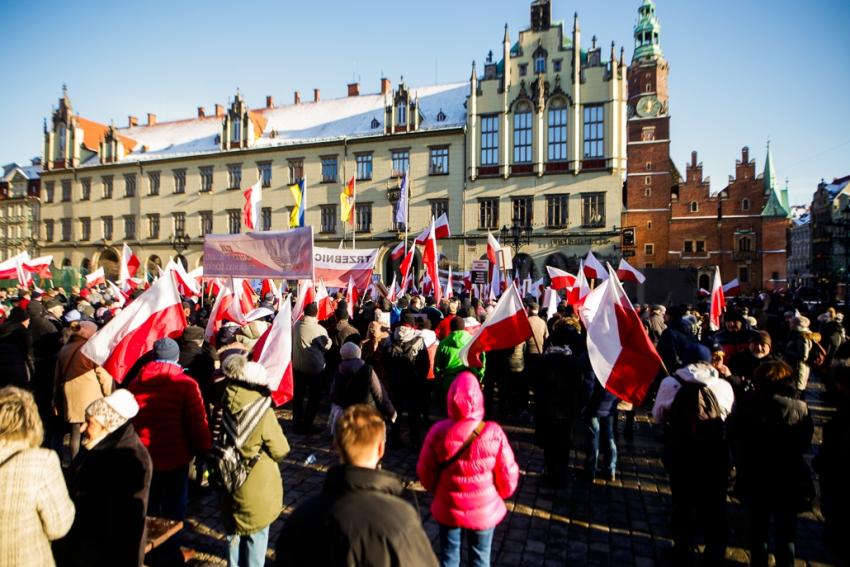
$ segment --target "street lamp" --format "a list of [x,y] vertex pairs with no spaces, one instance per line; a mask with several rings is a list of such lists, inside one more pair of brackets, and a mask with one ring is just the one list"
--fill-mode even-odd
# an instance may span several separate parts
[[532,230],[531,224],[521,225],[519,218],[514,217],[510,228],[504,225],[500,230],[501,241],[509,244],[514,250],[514,256],[515,258],[522,246],[527,245],[531,243]]
[[183,229],[177,229],[170,239],[172,247],[178,256],[182,256],[183,252],[188,249],[191,243],[191,237],[185,233]]

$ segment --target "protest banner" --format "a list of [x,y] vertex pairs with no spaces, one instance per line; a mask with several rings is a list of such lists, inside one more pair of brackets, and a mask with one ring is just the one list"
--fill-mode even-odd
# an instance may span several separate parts
[[204,242],[204,278],[231,277],[260,279],[267,278],[279,278],[292,280],[303,279],[313,279],[313,229],[309,226],[282,231],[221,235],[206,235]]
[[347,287],[349,278],[353,279],[354,285],[361,290],[365,290],[370,284],[373,270],[377,257],[378,249],[355,249],[351,250],[330,248],[315,247],[313,251],[314,259],[315,279],[324,281],[325,285],[330,288],[334,287],[341,288]]

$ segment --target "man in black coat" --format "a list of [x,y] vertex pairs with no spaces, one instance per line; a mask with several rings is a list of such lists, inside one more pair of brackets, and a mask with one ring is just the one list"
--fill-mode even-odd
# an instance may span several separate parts
[[388,567],[414,565],[421,567],[437,566],[437,560],[417,513],[412,506],[400,498],[403,487],[398,477],[392,473],[377,468],[384,453],[386,433],[383,418],[374,408],[361,404],[348,407],[336,424],[335,443],[343,464],[329,469],[322,494],[299,507],[284,525],[276,545],[276,563],[277,567],[309,565],[366,565]]
[[0,375],[0,387],[10,385],[29,388],[34,371],[34,367],[32,351],[32,337],[29,331],[30,317],[27,311],[16,305],[11,311],[6,322],[0,325],[0,367],[3,371]]
[[177,363],[184,369],[186,374],[197,381],[205,401],[209,399],[209,392],[212,382],[212,376],[215,369],[215,363],[212,355],[204,346],[204,329],[198,326],[190,325],[184,329],[180,344],[180,354]]

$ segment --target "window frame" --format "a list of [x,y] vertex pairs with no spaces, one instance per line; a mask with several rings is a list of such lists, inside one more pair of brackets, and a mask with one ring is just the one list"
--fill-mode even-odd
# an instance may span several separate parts
[[242,163],[233,163],[231,164],[227,164],[228,176],[228,190],[240,190],[242,187]]
[[272,161],[263,161],[257,162],[258,175],[261,180],[261,188],[270,188],[272,184]]
[[[213,233],[214,225],[214,215],[212,210],[202,210],[198,211],[199,219],[199,227],[201,235],[202,236]],[[207,227],[207,222],[209,223],[209,227]]]
[[228,234],[237,234],[241,233],[242,226],[241,225],[241,209],[227,209],[228,223]]
[[157,196],[160,194],[161,180],[161,171],[151,171],[147,173],[148,181],[148,196]]
[[114,217],[111,215],[101,216],[101,225],[103,237],[105,240],[109,241],[113,240],[114,234]]
[[[409,173],[410,169],[410,148],[399,148],[390,150],[391,154],[391,176],[396,178],[401,177],[406,173]],[[403,166],[403,170],[399,168]]]
[[435,199],[430,199],[429,204],[431,215],[434,219],[439,218],[442,214],[446,214],[446,218],[449,219],[450,215],[449,210],[449,198],[437,198]]
[[533,157],[533,125],[531,104],[526,101],[522,101],[517,104],[516,109],[513,113],[513,163],[518,164],[528,164],[532,163]]
[[299,183],[304,177],[304,158],[291,158],[287,160],[288,165],[289,185],[293,185]]
[[161,219],[159,213],[147,213],[148,227],[148,239],[155,240],[160,238],[161,232]]
[[[363,203],[355,203],[355,229],[357,233],[367,233],[372,232],[373,222],[373,202],[365,202]],[[364,226],[363,220],[368,221],[368,225]]]
[[124,240],[128,240],[130,241],[137,240],[137,232],[136,219],[135,215],[131,214],[122,215],[123,219],[124,229]]
[[450,154],[448,145],[442,145],[438,146],[433,146],[429,147],[429,176],[438,176],[449,175]]
[[647,256],[653,256],[654,254],[654,243],[645,243],[644,246],[644,255]]
[[589,104],[583,106],[583,130],[583,155],[585,160],[596,159],[601,159],[605,157],[605,113],[603,104]]
[[[546,228],[559,229],[568,228],[569,224],[569,204],[570,194],[557,194],[553,195],[546,195]],[[557,222],[559,217],[562,222],[558,222],[553,223],[553,217]]]
[[102,187],[102,199],[112,199],[114,194],[114,179],[113,175],[104,175],[101,177]]
[[[605,192],[589,192],[585,193],[581,193],[581,226],[584,228],[604,228],[606,224],[606,213]],[[596,205],[601,207],[601,219],[593,222],[589,214],[592,210],[593,205],[595,200],[597,200]]]
[[500,200],[497,196],[478,199],[479,210],[478,213],[478,230],[493,230],[499,228],[500,213]]
[[339,179],[338,155],[326,155],[324,156],[320,156],[321,170],[321,183],[328,184],[337,183]]
[[173,190],[173,194],[185,194],[186,190],[186,180],[187,168],[177,168],[172,170]]
[[135,173],[124,173],[123,176],[125,189],[124,198],[133,198],[137,196],[136,175]]
[[568,144],[568,117],[569,111],[567,102],[560,98],[556,98],[551,101],[547,110],[547,162],[564,162],[569,161]]
[[199,166],[200,190],[201,193],[212,193],[214,186],[214,165],[208,165],[206,166]]
[[87,242],[91,240],[91,217],[80,217],[80,241]]
[[44,219],[45,237],[45,242],[53,242],[55,237],[55,228],[54,219]]
[[71,202],[73,199],[73,192],[72,181],[69,179],[65,179],[60,181],[61,195],[61,202]]
[[71,218],[61,218],[60,221],[60,232],[61,242],[70,242],[73,238],[73,227]]
[[320,206],[320,234],[337,234],[337,204],[324,204]]
[[480,166],[498,166],[500,162],[499,157],[499,114],[496,113],[492,114],[485,114],[480,116]]
[[263,231],[270,231],[272,227],[272,207],[261,207],[260,230]]
[[[358,153],[355,153],[356,179],[358,181],[367,181],[372,179],[373,171],[373,152],[362,152]],[[368,168],[368,176],[366,171]]]
[[174,212],[171,214],[172,219],[172,234],[176,235],[181,233],[185,235],[186,233],[186,213],[182,211]]
[[511,198],[511,213],[512,211],[511,221],[512,225],[517,221],[519,221],[519,226],[525,228],[533,225],[533,218],[534,200],[533,196],[518,196]]
[[81,201],[87,201],[91,199],[91,185],[92,177],[84,177],[80,179],[81,187]]

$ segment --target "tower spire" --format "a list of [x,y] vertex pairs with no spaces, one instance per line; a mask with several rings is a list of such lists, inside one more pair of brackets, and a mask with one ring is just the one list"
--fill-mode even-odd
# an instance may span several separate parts
[[770,142],[768,138],[767,145],[767,153],[763,177],[764,183],[764,189],[766,194],[776,189],[776,177],[774,169],[774,165],[772,155],[770,148]]
[[633,60],[644,58],[659,58],[663,57],[660,41],[661,25],[656,15],[655,3],[654,0],[643,0],[642,4],[639,8],[639,19],[634,29],[635,49],[633,56]]

